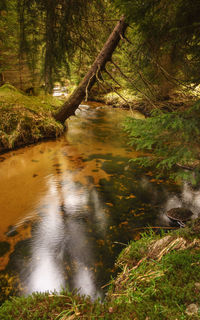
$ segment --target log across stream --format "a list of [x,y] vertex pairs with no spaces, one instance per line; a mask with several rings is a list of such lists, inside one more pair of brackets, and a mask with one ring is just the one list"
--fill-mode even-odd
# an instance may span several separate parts
[[[114,261],[125,244],[140,237],[140,229],[147,226],[168,225],[168,220],[165,215],[166,210],[179,205],[184,201],[189,201],[190,190],[185,188],[182,192],[180,187],[167,181],[156,179],[150,170],[145,171],[129,161],[130,158],[136,157],[137,153],[127,145],[127,137],[122,128],[122,121],[128,115],[128,111],[116,110],[106,106],[99,105],[81,106],[77,113],[77,117],[72,117],[68,122],[68,129],[66,136],[54,141],[42,143],[5,154],[0,157],[0,212],[1,216],[0,233],[0,268],[1,302],[11,295],[29,294],[35,291],[59,291],[63,288],[76,289],[81,293],[95,298],[103,295],[103,287],[114,273]],[[199,206],[197,202],[193,211],[199,211]]]

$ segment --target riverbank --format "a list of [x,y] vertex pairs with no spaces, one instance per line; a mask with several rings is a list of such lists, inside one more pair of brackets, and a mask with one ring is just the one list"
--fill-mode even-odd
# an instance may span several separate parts
[[[54,113],[62,106],[63,100],[49,95],[41,94],[37,96],[32,96],[28,95],[9,84],[6,84],[0,87],[0,154],[20,147],[35,143],[42,140],[56,138],[62,135],[64,131],[63,125],[55,120],[52,115]],[[184,96],[180,94],[174,94],[166,101],[160,101],[154,102],[139,98],[126,90],[121,90],[118,94],[114,92],[103,94],[91,93],[90,100],[92,101],[104,103],[110,105],[114,108],[120,108],[136,110],[147,116],[149,116],[153,108],[157,108],[169,111],[171,111],[177,108],[186,108],[194,103],[194,96]]]
[[106,297],[102,304],[100,301],[92,302],[88,297],[80,296],[75,293],[64,292],[60,295],[48,294],[35,294],[26,298],[12,298],[1,306],[0,311],[0,316],[1,320],[21,320],[66,319],[70,320],[77,319],[99,319],[126,320],[135,319],[139,320],[182,319],[184,320],[189,319],[195,320],[200,318],[200,275],[199,271],[200,251],[200,220],[197,220],[185,228],[165,234],[157,235],[152,231],[148,234],[142,234],[141,239],[137,241],[132,241],[121,253],[116,262],[116,267],[119,271],[117,277],[109,283]]
[[0,153],[8,151],[25,145],[35,143],[43,139],[49,139],[58,137],[63,133],[64,129],[62,125],[55,121],[55,120],[52,116],[52,112],[55,112],[62,105],[62,101],[53,97],[48,95],[30,96],[18,90],[14,87],[8,84],[6,84],[0,87]]
[[114,92],[104,93],[100,93],[93,90],[89,96],[90,100],[98,101],[107,105],[111,105],[115,108],[119,108],[130,109],[135,110],[140,112],[146,116],[150,115],[152,110],[156,108],[165,111],[173,111],[182,108],[187,108],[191,106],[196,101],[197,97],[194,92],[192,93],[188,93],[187,95],[180,91],[175,92],[169,96],[164,99],[160,100],[151,99],[144,95],[136,95],[132,93],[129,90],[121,89]]

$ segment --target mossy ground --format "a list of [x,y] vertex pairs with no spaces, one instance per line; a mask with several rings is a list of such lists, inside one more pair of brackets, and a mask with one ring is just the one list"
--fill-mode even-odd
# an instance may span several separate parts
[[[92,302],[89,298],[79,296],[75,293],[69,293],[65,292],[61,295],[43,294],[35,294],[26,298],[14,298],[4,303],[0,309],[0,320],[29,320],[58,319],[62,320],[85,319],[100,319],[127,320],[131,319],[144,320],[172,320],[179,319],[183,320],[190,319],[195,320],[200,318],[200,309],[199,309],[200,293],[200,220],[179,232],[172,232],[167,234],[157,235],[152,232],[149,234],[143,234],[140,240],[131,242],[122,252],[117,261],[117,266],[121,270],[116,278],[111,281],[106,298],[102,303],[99,301]],[[187,309],[190,304],[194,304],[197,308],[196,312],[188,314]]]
[[51,96],[46,95],[34,96],[29,96],[7,83],[0,88],[0,152],[22,146],[28,144],[33,143],[45,138],[53,138],[63,134],[63,126],[57,122],[55,120],[52,116],[52,112],[54,112],[62,105],[62,101],[58,100]]

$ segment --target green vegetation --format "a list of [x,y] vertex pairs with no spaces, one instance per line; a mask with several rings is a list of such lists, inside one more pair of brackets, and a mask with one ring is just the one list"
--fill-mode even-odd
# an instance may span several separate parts
[[[143,166],[155,166],[161,173],[169,173],[174,178],[181,178],[195,184],[199,182],[200,175],[199,170],[199,144],[200,132],[199,128],[200,122],[199,114],[200,110],[199,100],[196,104],[186,109],[170,112],[163,112],[160,110],[153,111],[150,118],[144,119],[134,119],[130,117],[125,121],[125,130],[130,134],[130,144],[137,147],[135,149],[145,151],[147,153],[142,157],[131,160],[138,162]],[[153,153],[148,154],[147,152],[151,152],[153,149]],[[182,170],[185,168],[191,170]]]
[[[200,133],[200,104],[198,100],[200,80],[199,72],[200,64],[200,25],[199,18],[200,0],[179,0],[175,1],[157,0],[114,0],[73,1],[61,0],[32,0],[28,1],[16,0],[2,0],[0,6],[0,114],[0,152],[44,139],[57,137],[63,133],[64,127],[51,116],[62,105],[62,101],[57,100],[49,95],[28,96],[24,92],[29,88],[34,93],[42,87],[46,93],[51,93],[56,82],[72,87],[80,82],[113,28],[114,23],[124,13],[129,26],[127,32],[112,58],[108,62],[104,71],[98,75],[95,91],[97,97],[103,94],[106,102],[119,106],[124,106],[142,110],[150,117],[143,119],[128,118],[125,124],[125,130],[130,134],[130,145],[144,152],[144,156],[135,160],[143,166],[155,166],[160,174],[170,174],[172,178],[184,179],[196,185],[200,179],[199,161],[200,157],[199,143]],[[66,293],[62,295],[36,294],[27,298],[14,298],[4,303],[0,310],[0,318],[5,320],[42,319],[150,319],[154,320],[167,319],[198,319],[200,315],[199,310],[190,315],[187,307],[192,304],[199,308],[198,302],[200,298],[199,254],[199,224],[197,227],[164,236],[143,236],[140,241],[131,243],[120,255],[117,264],[121,271],[111,283],[104,303],[96,302],[92,303],[89,299],[75,294]],[[2,252],[7,251],[7,244],[3,243]],[[186,97],[180,103],[180,96]]]
[[[0,7],[0,44],[1,48],[0,61],[0,84],[8,81],[17,87],[24,90],[31,87],[36,88],[44,86],[46,92],[51,93],[55,82],[59,81],[64,85],[68,84],[69,77],[76,85],[84,74],[87,67],[95,57],[99,48],[105,40],[109,31],[106,31],[106,26],[100,25],[104,32],[99,33],[98,26],[94,23],[89,23],[90,15],[94,19],[100,19],[105,15],[104,1],[99,0],[89,1],[78,0],[74,1],[60,0],[53,1],[35,0],[26,1],[18,0],[5,0]],[[95,30],[99,35],[99,40],[94,39]],[[70,71],[74,72],[70,75]]]
[[[191,318],[187,314],[187,307],[192,304],[198,304],[200,295],[199,289],[197,289],[200,278],[198,273],[200,253],[196,246],[198,240],[194,240],[193,235],[190,234],[191,238],[187,240],[180,234],[171,234],[161,237],[152,234],[151,237],[144,235],[141,241],[132,242],[121,254],[118,260],[117,265],[121,268],[121,272],[113,282],[113,287],[111,286],[108,296],[113,304],[113,308],[117,307],[119,311],[126,308],[122,314],[123,319],[129,319],[130,313],[134,319],[160,319],[199,319],[200,313],[193,314]],[[116,317],[113,319],[120,319],[120,317]]]
[[[105,72],[98,77],[95,92],[97,98],[104,93],[104,101],[115,106],[132,107],[143,111],[152,117],[144,121],[127,120],[126,129],[130,134],[130,143],[140,150],[152,153],[151,157],[138,159],[143,166],[155,164],[160,171],[168,171],[173,178],[179,177],[197,184],[199,177],[199,153],[198,142],[199,134],[198,111],[198,103],[192,108],[187,98],[180,103],[180,94],[176,96],[176,90],[187,95],[192,94],[191,101],[196,99],[194,95],[199,92],[194,90],[200,85],[199,68],[200,64],[199,45],[199,1],[179,0],[173,3],[162,0],[146,0],[130,1],[126,0],[104,1],[71,1],[69,6],[69,1],[37,1],[5,0],[0,9],[0,37],[2,45],[2,53],[0,57],[0,64],[1,84],[7,77],[12,84],[15,80],[14,73],[11,79],[9,74],[13,68],[19,76],[15,86],[25,90],[29,87],[37,88],[44,85],[46,92],[51,92],[56,81],[70,86],[77,85],[85,74],[112,29],[114,24],[113,20],[125,14],[129,26],[122,44],[116,51],[112,59],[106,66]],[[34,126],[31,120],[31,125],[27,125],[25,130],[20,134],[21,127],[14,125],[15,129],[10,125],[4,129],[2,144],[4,148],[11,148],[24,143],[37,141],[43,137],[56,136],[49,127],[49,123],[43,124],[44,132],[40,129],[28,134],[23,133]],[[19,110],[16,106],[10,118],[10,122],[20,124],[18,115]],[[5,119],[5,109],[2,108],[2,119]],[[193,171],[184,171],[182,167],[188,167]],[[33,113],[29,112],[28,119],[33,118]],[[98,41],[93,35],[98,33]],[[160,109],[167,110],[163,113],[159,112]],[[159,110],[155,112],[150,112],[156,108]]]
[[8,150],[17,147],[27,144],[33,143],[45,138],[53,138],[57,137],[63,133],[63,126],[55,121],[51,114],[54,111],[62,104],[62,101],[46,95],[41,95],[37,97],[31,97],[19,91],[13,86],[5,84],[0,89],[0,151]]
[[163,0],[140,0],[136,1],[122,0],[115,0],[114,2],[119,10],[125,14],[131,26],[127,36],[130,41],[127,45],[126,49],[129,59],[124,56],[124,63],[122,62],[128,73],[131,79],[134,79],[134,83],[129,82],[129,86],[135,89],[134,86],[145,91],[151,99],[166,99],[175,88],[184,86],[185,88],[194,87],[199,84],[200,79],[198,74],[199,66],[199,44],[198,40],[199,36],[199,22],[198,11],[200,7],[199,0],[194,0],[191,4],[191,0],[177,0],[172,2]]
[[140,240],[131,242],[122,252],[117,261],[116,266],[120,269],[116,279],[111,280],[105,300],[102,302],[98,301],[92,302],[88,297],[80,296],[76,293],[64,292],[60,295],[48,294],[34,294],[25,298],[12,298],[4,303],[0,309],[0,318],[3,320],[29,320],[58,319],[56,320],[73,319],[123,319],[127,320],[131,319],[144,320],[142,319],[157,320],[171,320],[180,319],[185,320],[189,319],[196,320],[200,317],[199,301],[200,297],[200,276],[199,272],[200,246],[200,221],[196,219],[196,222],[184,229],[166,234],[157,235],[152,232],[148,234],[143,234]]

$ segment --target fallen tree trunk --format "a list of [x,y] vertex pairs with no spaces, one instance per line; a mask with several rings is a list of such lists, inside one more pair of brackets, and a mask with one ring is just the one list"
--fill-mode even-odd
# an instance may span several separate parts
[[114,29],[107,40],[90,69],[83,79],[79,85],[75,90],[69,97],[58,112],[53,116],[58,122],[64,123],[66,119],[75,114],[75,112],[79,105],[88,93],[94,84],[100,73],[104,69],[106,64],[111,58],[113,53],[125,31],[127,27],[124,16],[123,16],[116,25]]

